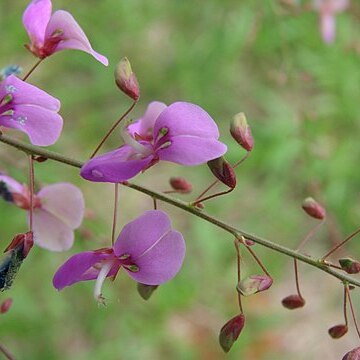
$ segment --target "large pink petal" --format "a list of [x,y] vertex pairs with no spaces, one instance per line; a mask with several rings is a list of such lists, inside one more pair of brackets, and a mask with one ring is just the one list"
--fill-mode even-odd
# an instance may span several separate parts
[[114,252],[116,256],[121,256],[125,254],[131,255],[132,259],[139,257],[156,243],[163,236],[171,231],[171,223],[167,214],[159,210],[146,211],[142,216],[141,216],[125,225],[114,245]]
[[171,231],[157,241],[151,248],[138,258],[133,258],[134,262],[140,270],[136,272],[132,272],[124,268],[132,278],[138,282],[149,285],[158,285],[170,280],[177,274],[181,267],[185,256],[185,242],[181,234],[176,231]]
[[50,19],[52,9],[52,5],[50,0],[33,0],[28,6],[25,11],[23,15],[23,23],[26,30],[32,42],[41,46],[44,42],[46,27]]
[[[53,284],[56,289],[60,290],[77,282],[81,281],[92,280],[96,279],[100,271],[100,267],[95,268],[94,266],[99,264],[103,261],[113,257],[112,254],[108,254],[103,252],[97,251],[87,251],[71,256],[57,271],[54,276],[53,280]],[[115,274],[119,267],[118,266],[115,272],[115,267],[111,270],[107,276],[111,276]]]
[[331,43],[333,42],[335,38],[336,26],[335,18],[334,14],[330,13],[331,14],[321,14],[320,19],[320,24],[322,37],[325,43]]
[[190,165],[188,166],[198,165],[221,156],[227,151],[226,145],[213,138],[205,138],[193,136],[178,136],[171,138],[171,145],[163,149],[156,151],[160,159],[169,161],[184,165]]
[[0,126],[4,126],[22,131],[28,135],[32,144],[42,146],[46,146],[54,144],[60,136],[63,124],[63,120],[60,115],[55,112],[46,109],[38,106],[28,105],[16,105],[14,108],[14,113],[12,116],[6,115],[0,116]]
[[136,152],[129,145],[124,145],[118,149],[96,157],[88,161],[81,169],[81,176],[88,180],[96,182],[109,182],[116,183],[125,181],[133,177],[149,165],[153,158],[151,155],[145,158],[136,159]]
[[34,240],[35,244],[41,247],[51,251],[65,251],[71,248],[73,244],[74,240],[74,234],[73,230],[60,220],[56,217],[46,211],[42,209],[35,209],[33,213],[33,224]]
[[165,128],[169,129],[168,137],[170,137],[181,135],[189,135],[207,138],[213,138],[218,139],[219,133],[217,125],[207,112],[200,107],[194,104],[185,102],[176,102],[167,107],[158,117],[155,123],[154,132],[154,136],[156,137],[160,129]]
[[12,178],[6,175],[0,174],[0,181],[4,182],[6,185],[9,191],[13,193],[17,193],[22,194],[24,189],[24,186]]
[[0,86],[0,100],[7,94],[11,94],[13,98],[10,105],[17,105],[21,104],[26,105],[36,105],[43,108],[56,112],[60,111],[60,101],[54,97],[50,95],[44,91],[28,83],[21,80],[15,76],[11,75],[2,82]]
[[50,213],[60,220],[70,228],[75,229],[79,227],[83,219],[85,206],[83,194],[79,188],[69,183],[57,183],[45,187],[39,191],[37,195],[41,201],[41,208]]
[[152,136],[152,132],[156,120],[160,114],[167,106],[167,105],[161,102],[155,101],[149,104],[143,116],[132,124],[128,126],[128,130],[131,135],[133,135],[136,133],[144,137],[150,133]]
[[108,59],[104,56],[94,51],[88,39],[83,31],[71,14],[63,10],[59,10],[54,12],[50,19],[50,20],[46,29],[46,39],[50,38],[53,34],[60,30],[64,33],[60,36],[64,39],[57,45],[54,51],[55,52],[66,49],[77,49],[88,53],[92,55],[93,57],[106,66],[108,65]]

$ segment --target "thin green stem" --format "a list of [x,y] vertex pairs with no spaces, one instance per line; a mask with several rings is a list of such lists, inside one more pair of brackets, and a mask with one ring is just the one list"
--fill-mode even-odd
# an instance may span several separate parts
[[44,59],[39,59],[28,72],[23,78],[23,81],[26,81],[29,77],[40,64]]
[[136,105],[137,103],[136,99],[122,116],[115,122],[103,138],[96,148],[92,154],[91,153],[90,159],[94,157],[111,134],[120,123],[133,109]]
[[114,190],[114,206],[113,215],[112,232],[111,241],[112,245],[114,245],[116,229],[117,220],[118,206],[118,190],[119,184],[117,183],[115,183]]
[[350,308],[352,316],[356,330],[357,333],[359,338],[360,338],[360,332],[359,327],[357,323],[356,317],[353,305],[350,292],[348,285],[349,284],[345,284],[346,291],[348,298],[350,306]]
[[29,165],[29,182],[30,200],[29,219],[29,231],[32,232],[33,226],[33,222],[34,196],[34,170],[33,155],[29,154],[31,155],[28,155]]
[[11,360],[15,360],[15,358],[4,346],[0,344],[0,352],[4,355],[6,359]]
[[347,287],[348,286],[344,285],[344,291],[343,306],[343,310],[345,325],[348,326],[347,308]]
[[[237,255],[237,279],[238,283],[240,282],[241,278],[241,252],[239,239],[236,236],[234,242],[234,243]],[[243,312],[243,310],[241,298],[241,294],[237,291],[238,304],[241,315]]]
[[[317,259],[300,253],[296,251],[275,243],[264,238],[257,236],[235,227],[225,222],[213,217],[183,201],[174,198],[160,192],[155,191],[146,187],[134,184],[126,181],[122,185],[174,206],[181,209],[206,221],[213,224],[213,225],[226,231],[236,237],[244,237],[254,242],[279,253],[293,258],[319,269],[344,282],[344,281],[355,286],[360,287],[360,281],[340,272],[334,270],[320,259]],[[68,157],[31,144],[27,144],[23,142],[2,134],[0,137],[0,141],[16,148],[26,153],[41,156],[65,164],[78,168],[82,167],[84,163],[76,159],[72,159]]]

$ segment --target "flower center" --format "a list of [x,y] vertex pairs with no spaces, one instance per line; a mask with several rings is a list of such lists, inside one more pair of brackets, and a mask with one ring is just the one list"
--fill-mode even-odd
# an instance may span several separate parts
[[125,143],[131,147],[144,158],[148,156],[153,152],[152,149],[140,143],[133,138],[128,131],[126,126],[124,127],[123,127],[121,131],[121,135]]

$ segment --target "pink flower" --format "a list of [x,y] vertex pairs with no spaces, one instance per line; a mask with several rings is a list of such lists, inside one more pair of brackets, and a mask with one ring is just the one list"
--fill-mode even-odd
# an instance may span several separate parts
[[349,5],[349,0],[314,0],[314,8],[319,12],[320,22],[320,29],[324,42],[329,43],[333,42],[335,38],[336,25],[335,21],[335,17],[336,13],[344,11]]
[[53,279],[53,284],[56,289],[60,290],[77,282],[96,279],[94,293],[96,300],[102,300],[101,288],[106,277],[115,277],[121,267],[137,282],[148,285],[159,285],[173,278],[181,268],[185,254],[185,241],[179,232],[172,230],[170,219],[163,211],[153,210],[145,213],[129,223],[124,227],[112,248],[106,248],[83,252],[72,256],[59,268]]
[[58,113],[60,106],[60,101],[41,90],[19,79],[15,75],[11,75],[0,83],[0,126],[16,129],[25,133],[29,136],[31,143],[42,146],[46,146],[54,144],[60,136],[63,124],[63,120]]
[[219,157],[225,153],[227,149],[226,145],[218,141],[219,133],[216,123],[201,107],[187,102],[177,102],[167,106],[160,102],[151,102],[143,117],[125,129],[122,134],[125,144],[118,149],[93,158],[82,167],[81,176],[88,180],[98,182],[110,182],[117,183],[130,179],[140,172],[145,170],[160,160],[165,160],[188,166],[198,165]]
[[70,13],[62,10],[55,11],[52,15],[52,4],[50,0],[33,0],[26,9],[23,15],[23,23],[31,42],[27,47],[38,58],[43,59],[59,51],[66,49],[77,49],[88,53],[107,67],[108,63],[107,58],[93,50],[89,41],[85,34],[81,28]]
[[[72,247],[74,240],[74,229],[80,226],[84,215],[84,200],[81,191],[75,186],[69,183],[57,183],[43,188],[33,197],[33,223],[34,243],[41,247],[53,251],[65,251]],[[23,209],[29,211],[30,207],[30,195],[29,190],[26,185],[22,185],[15,180],[8,176],[0,174],[0,196],[5,200],[14,204],[18,207]]]

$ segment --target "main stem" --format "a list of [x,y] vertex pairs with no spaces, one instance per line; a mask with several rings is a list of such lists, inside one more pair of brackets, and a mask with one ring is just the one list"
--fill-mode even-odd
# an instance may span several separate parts
[[[236,237],[244,236],[246,238],[277,252],[293,258],[317,268],[339,279],[355,286],[360,287],[360,281],[332,269],[325,263],[318,259],[299,253],[296,251],[270,241],[266,239],[252,234],[236,228],[230,225],[225,222],[213,217],[183,201],[171,197],[163,193],[157,192],[145,187],[128,182],[122,184],[123,185],[157,199],[172,205],[196,216],[226,231]],[[34,145],[28,144],[0,133],[0,141],[16,148],[28,154],[36,155],[78,168],[83,166],[83,162],[45,149]]]

